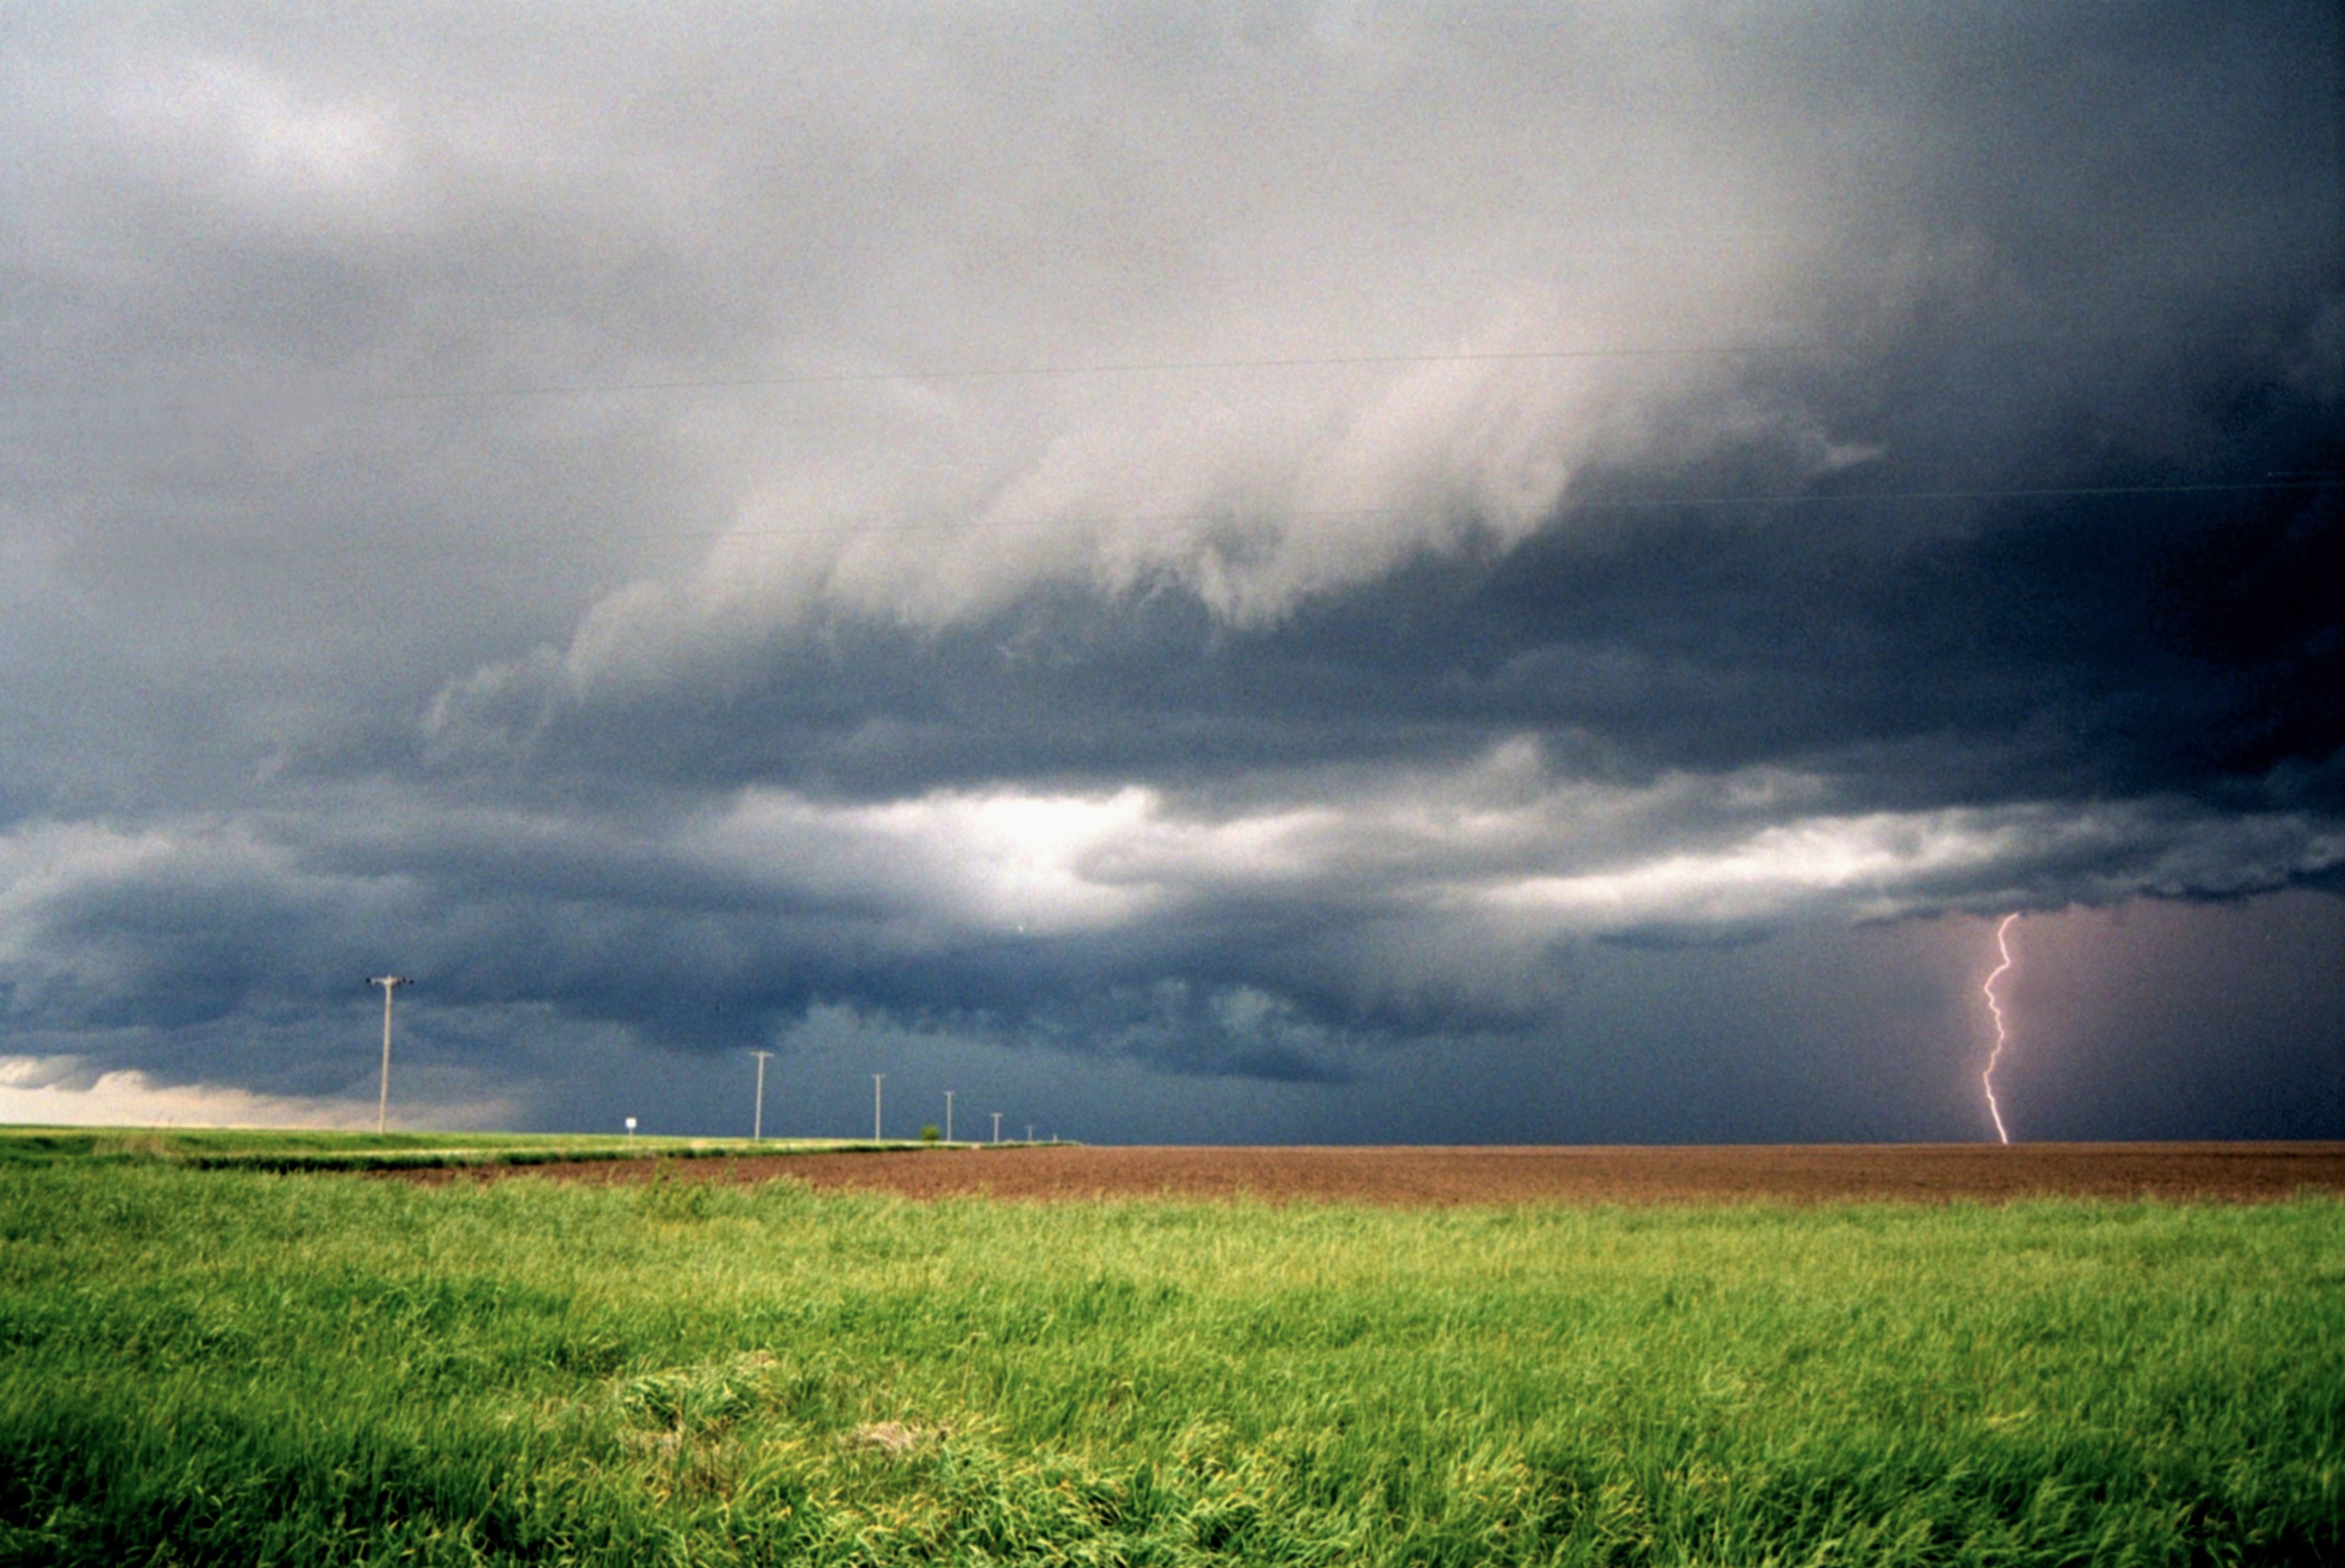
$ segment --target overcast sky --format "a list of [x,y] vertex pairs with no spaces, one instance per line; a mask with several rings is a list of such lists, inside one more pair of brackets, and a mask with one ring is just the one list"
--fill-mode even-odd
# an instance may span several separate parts
[[2345,1131],[2345,225],[2334,5],[0,5],[0,1118],[366,1121],[374,1107],[380,973],[404,973],[393,1109],[408,1124],[746,1131],[753,1048],[774,1048],[768,1130],[868,1130],[871,1072],[888,1073],[891,1133],[942,1118],[1110,1141],[1982,1138],[1995,919],[2016,911],[2002,1104],[2018,1138],[2337,1136]]

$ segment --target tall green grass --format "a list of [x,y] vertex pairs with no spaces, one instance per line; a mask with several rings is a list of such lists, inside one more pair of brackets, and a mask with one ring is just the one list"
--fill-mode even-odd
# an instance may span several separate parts
[[0,1170],[0,1557],[46,1563],[1982,1563],[2320,1561],[2345,1549],[2345,1207],[2323,1199],[2252,1209],[2070,1205],[1408,1211],[1134,1202],[1050,1207],[814,1196],[796,1185],[563,1187],[531,1179],[427,1189],[342,1177],[61,1163]]
[[630,1159],[720,1158],[929,1148],[926,1141],[810,1138],[765,1139],[573,1134],[435,1132],[358,1133],[299,1129],[9,1128],[0,1128],[0,1168],[71,1161],[163,1161],[211,1169],[378,1171]]

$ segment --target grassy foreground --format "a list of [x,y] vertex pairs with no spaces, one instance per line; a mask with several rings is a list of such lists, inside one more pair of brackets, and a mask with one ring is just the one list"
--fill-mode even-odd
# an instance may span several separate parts
[[533,1179],[427,1189],[357,1178],[64,1160],[0,1166],[0,1560],[49,1563],[1978,1563],[2315,1562],[2345,1553],[2345,1205],[2318,1199],[2264,1208],[2079,1205],[1410,1211],[1131,1203],[1045,1207],[814,1196],[797,1185],[564,1187]]
[[434,1132],[357,1133],[303,1129],[117,1128],[0,1127],[0,1167],[96,1161],[114,1163],[159,1161],[199,1168],[298,1171],[377,1171],[633,1159],[723,1158],[736,1156],[919,1148],[929,1146],[915,1140],[696,1138],[583,1134]]

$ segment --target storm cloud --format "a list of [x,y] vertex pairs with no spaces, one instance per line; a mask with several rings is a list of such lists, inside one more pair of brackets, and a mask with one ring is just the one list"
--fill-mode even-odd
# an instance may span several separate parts
[[[0,1044],[24,1084],[184,1083],[280,1108],[351,1089],[369,973],[418,974],[419,1075],[450,1118],[594,1119],[777,1038],[808,1073],[926,1061],[939,1073],[1132,1074],[1192,1098],[1099,1125],[1119,1136],[1389,1132],[1363,1105],[1427,1062],[1498,1083],[1568,1065],[1600,1091],[1556,1136],[1949,1136],[1962,1122],[1969,916],[2166,910],[2345,956],[2345,572],[2339,517],[2345,350],[2340,42],[2333,8],[1464,7],[283,7],[208,5],[0,13]],[[2322,1097],[2340,986],[2304,975],[2259,1071]],[[1783,1022],[1782,997],[1863,949],[1911,983],[1841,986],[1860,1067]],[[1853,1090],[1775,1102],[1751,1082],[1893,1080],[1939,1070],[1914,1112]],[[1321,1097],[1302,1121],[1216,1121],[1261,1093]],[[2239,1000],[2212,983],[2201,1044],[2219,1055]],[[2284,1115],[2141,1125],[2303,1131]],[[1617,1044],[1663,1015],[1677,1045]],[[1524,1136],[1459,1114],[1451,1136]]]

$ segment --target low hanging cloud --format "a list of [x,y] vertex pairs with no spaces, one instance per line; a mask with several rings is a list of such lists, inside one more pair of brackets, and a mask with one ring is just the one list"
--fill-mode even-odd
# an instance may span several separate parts
[[[237,1085],[165,1082],[137,1069],[96,1070],[81,1058],[0,1056],[0,1123],[39,1126],[371,1128],[376,1123],[377,1107],[355,1099],[257,1093]],[[508,1101],[453,1102],[416,1095],[403,1083],[401,1102],[391,1126],[485,1129],[510,1123],[515,1108]]]
[[1339,1084],[1358,1048],[1477,1034],[1537,1049],[1580,944],[1700,949],[1802,926],[2337,886],[2345,806],[2338,494],[2345,314],[2334,271],[2334,16],[2316,6],[1748,16],[1701,6],[1467,15],[1284,5],[1096,10],[1041,5],[992,10],[482,14],[252,20],[201,5],[124,15],[36,5],[5,20],[0,336],[0,1017],[30,1059],[316,1089],[277,1056],[384,964],[421,973],[467,1029],[471,1095],[563,1028],[663,1049],[727,1047],[830,1019],[1127,1057],[1180,1073]]
[[1213,805],[1134,785],[1109,794],[942,791],[878,803],[828,801],[761,786],[684,814],[635,822],[512,811],[441,812],[406,823],[285,821],[266,843],[248,826],[189,821],[126,836],[36,828],[7,842],[9,965],[18,1017],[44,1024],[212,1019],[260,1001],[330,1004],[384,946],[401,946],[431,973],[434,1007],[487,1007],[549,996],[583,1018],[736,1044],[811,1007],[846,1003],[970,1031],[1114,1043],[1167,1062],[1334,1059],[1264,1041],[1281,1033],[1334,1047],[1345,1028],[1378,1037],[1428,1017],[1522,1027],[1548,999],[1547,954],[1587,939],[1651,945],[1741,939],[1798,921],[2112,904],[2140,896],[2237,896],[2333,876],[2345,862],[2345,829],[2307,812],[2218,813],[2179,799],[2084,806],[2036,803],[1850,814],[1831,810],[1829,781],[1774,773],[1607,785],[1556,778],[1519,743],[1459,769],[1386,774],[1369,789]]

